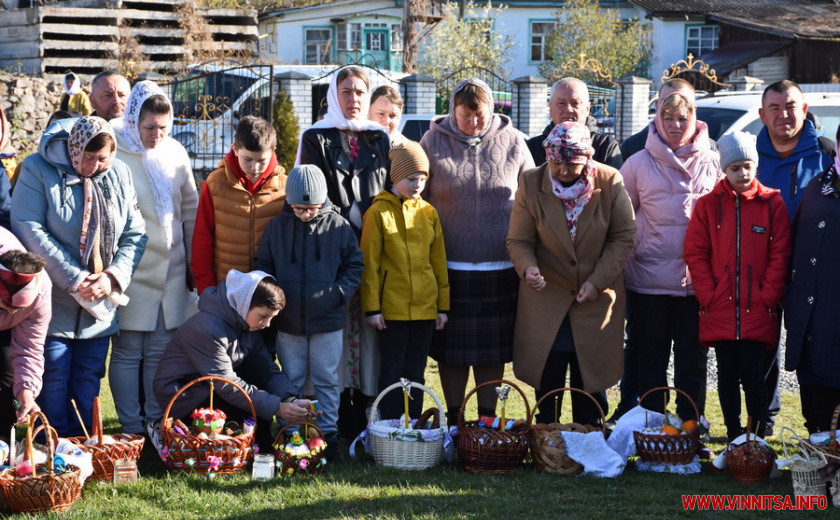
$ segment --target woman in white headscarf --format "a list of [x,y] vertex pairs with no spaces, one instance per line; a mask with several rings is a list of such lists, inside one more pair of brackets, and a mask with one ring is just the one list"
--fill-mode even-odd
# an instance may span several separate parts
[[[124,117],[111,121],[116,132],[118,149],[117,156],[129,166],[149,239],[128,293],[132,301],[120,311],[120,334],[114,337],[109,374],[109,379],[119,420],[127,433],[142,433],[144,429],[143,418],[148,425],[160,420],[164,403],[158,403],[154,396],[152,384],[159,360],[175,331],[195,310],[196,294],[188,284],[188,265],[198,199],[195,183],[188,155],[182,146],[169,136],[173,115],[171,103],[162,90],[150,80],[135,84],[127,101]],[[145,398],[144,411],[140,409],[139,382],[141,366]]]
[[[390,140],[385,127],[368,119],[370,100],[370,81],[364,70],[356,66],[349,66],[342,69],[332,77],[327,96],[328,110],[326,116],[303,133],[298,153],[296,164],[313,164],[323,172],[326,179],[329,199],[342,215],[348,219],[357,236],[361,234],[362,218],[376,195],[386,187],[390,166],[389,156]],[[345,338],[345,355],[342,386],[349,390],[343,395],[339,418],[339,428],[344,438],[353,438],[366,424],[365,408],[378,392],[379,360],[377,331],[362,319],[360,299],[357,292],[350,303]]]
[[64,90],[60,103],[60,110],[72,112],[77,112],[82,115],[90,115],[93,111],[92,105],[88,96],[81,88],[81,83],[75,74],[71,72],[65,75],[62,81],[62,86]]
[[42,136],[37,153],[26,158],[12,197],[12,230],[27,250],[43,257],[52,283],[52,315],[44,347],[45,369],[38,404],[61,437],[80,435],[84,433],[69,401],[75,400],[86,427],[90,430],[93,398],[98,395],[111,335],[118,331],[116,304],[125,301],[124,293],[143,253],[146,240],[143,219],[137,207],[137,200],[128,168],[115,157],[115,135],[107,122],[99,117],[88,116],[78,119],[66,119],[54,122]]

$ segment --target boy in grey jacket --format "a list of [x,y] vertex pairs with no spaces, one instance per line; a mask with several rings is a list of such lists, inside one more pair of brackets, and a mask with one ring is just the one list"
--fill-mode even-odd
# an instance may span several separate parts
[[272,323],[277,332],[276,351],[280,363],[292,384],[302,388],[309,373],[323,414],[318,419],[318,426],[324,433],[328,446],[326,453],[327,460],[340,458],[340,440],[337,430],[338,410],[340,395],[338,372],[343,350],[343,331],[345,324],[345,306],[359,285],[363,266],[362,254],[350,225],[334,208],[328,199],[326,182],[319,168],[312,165],[299,165],[291,171],[286,182],[286,204],[282,213],[268,223],[255,257],[254,265],[275,277],[285,293],[287,301],[284,312]]

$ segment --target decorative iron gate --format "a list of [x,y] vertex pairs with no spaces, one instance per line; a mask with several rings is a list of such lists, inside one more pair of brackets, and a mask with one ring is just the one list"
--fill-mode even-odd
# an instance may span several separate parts
[[236,125],[241,118],[248,115],[259,116],[271,122],[275,90],[272,65],[261,65],[221,66],[208,64],[200,66],[161,82],[162,88],[167,89],[173,105],[174,117],[172,136],[185,147],[192,161],[192,165],[197,181],[203,181],[230,149],[232,145]]
[[561,64],[560,69],[555,69],[550,80],[552,84],[563,77],[576,77],[586,83],[589,91],[590,114],[595,120],[600,133],[615,134],[615,84],[610,70],[602,65],[597,59],[587,58],[585,54],[581,53],[578,58],[572,58]]

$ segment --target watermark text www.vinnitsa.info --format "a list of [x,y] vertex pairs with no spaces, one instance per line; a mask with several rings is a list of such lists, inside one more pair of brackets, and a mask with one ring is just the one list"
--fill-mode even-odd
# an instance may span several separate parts
[[797,496],[775,495],[682,495],[682,503],[685,510],[817,510],[823,510],[827,508],[827,496]]

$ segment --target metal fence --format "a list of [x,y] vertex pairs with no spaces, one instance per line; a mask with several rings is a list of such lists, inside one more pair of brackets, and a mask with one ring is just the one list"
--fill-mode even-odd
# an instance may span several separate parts
[[249,65],[223,67],[216,65],[204,65],[170,78],[160,85],[167,90],[173,105],[174,119],[172,136],[185,147],[192,161],[192,166],[197,180],[202,181],[232,147],[236,124],[243,116],[254,115],[272,121],[275,87],[273,83],[273,65]]

